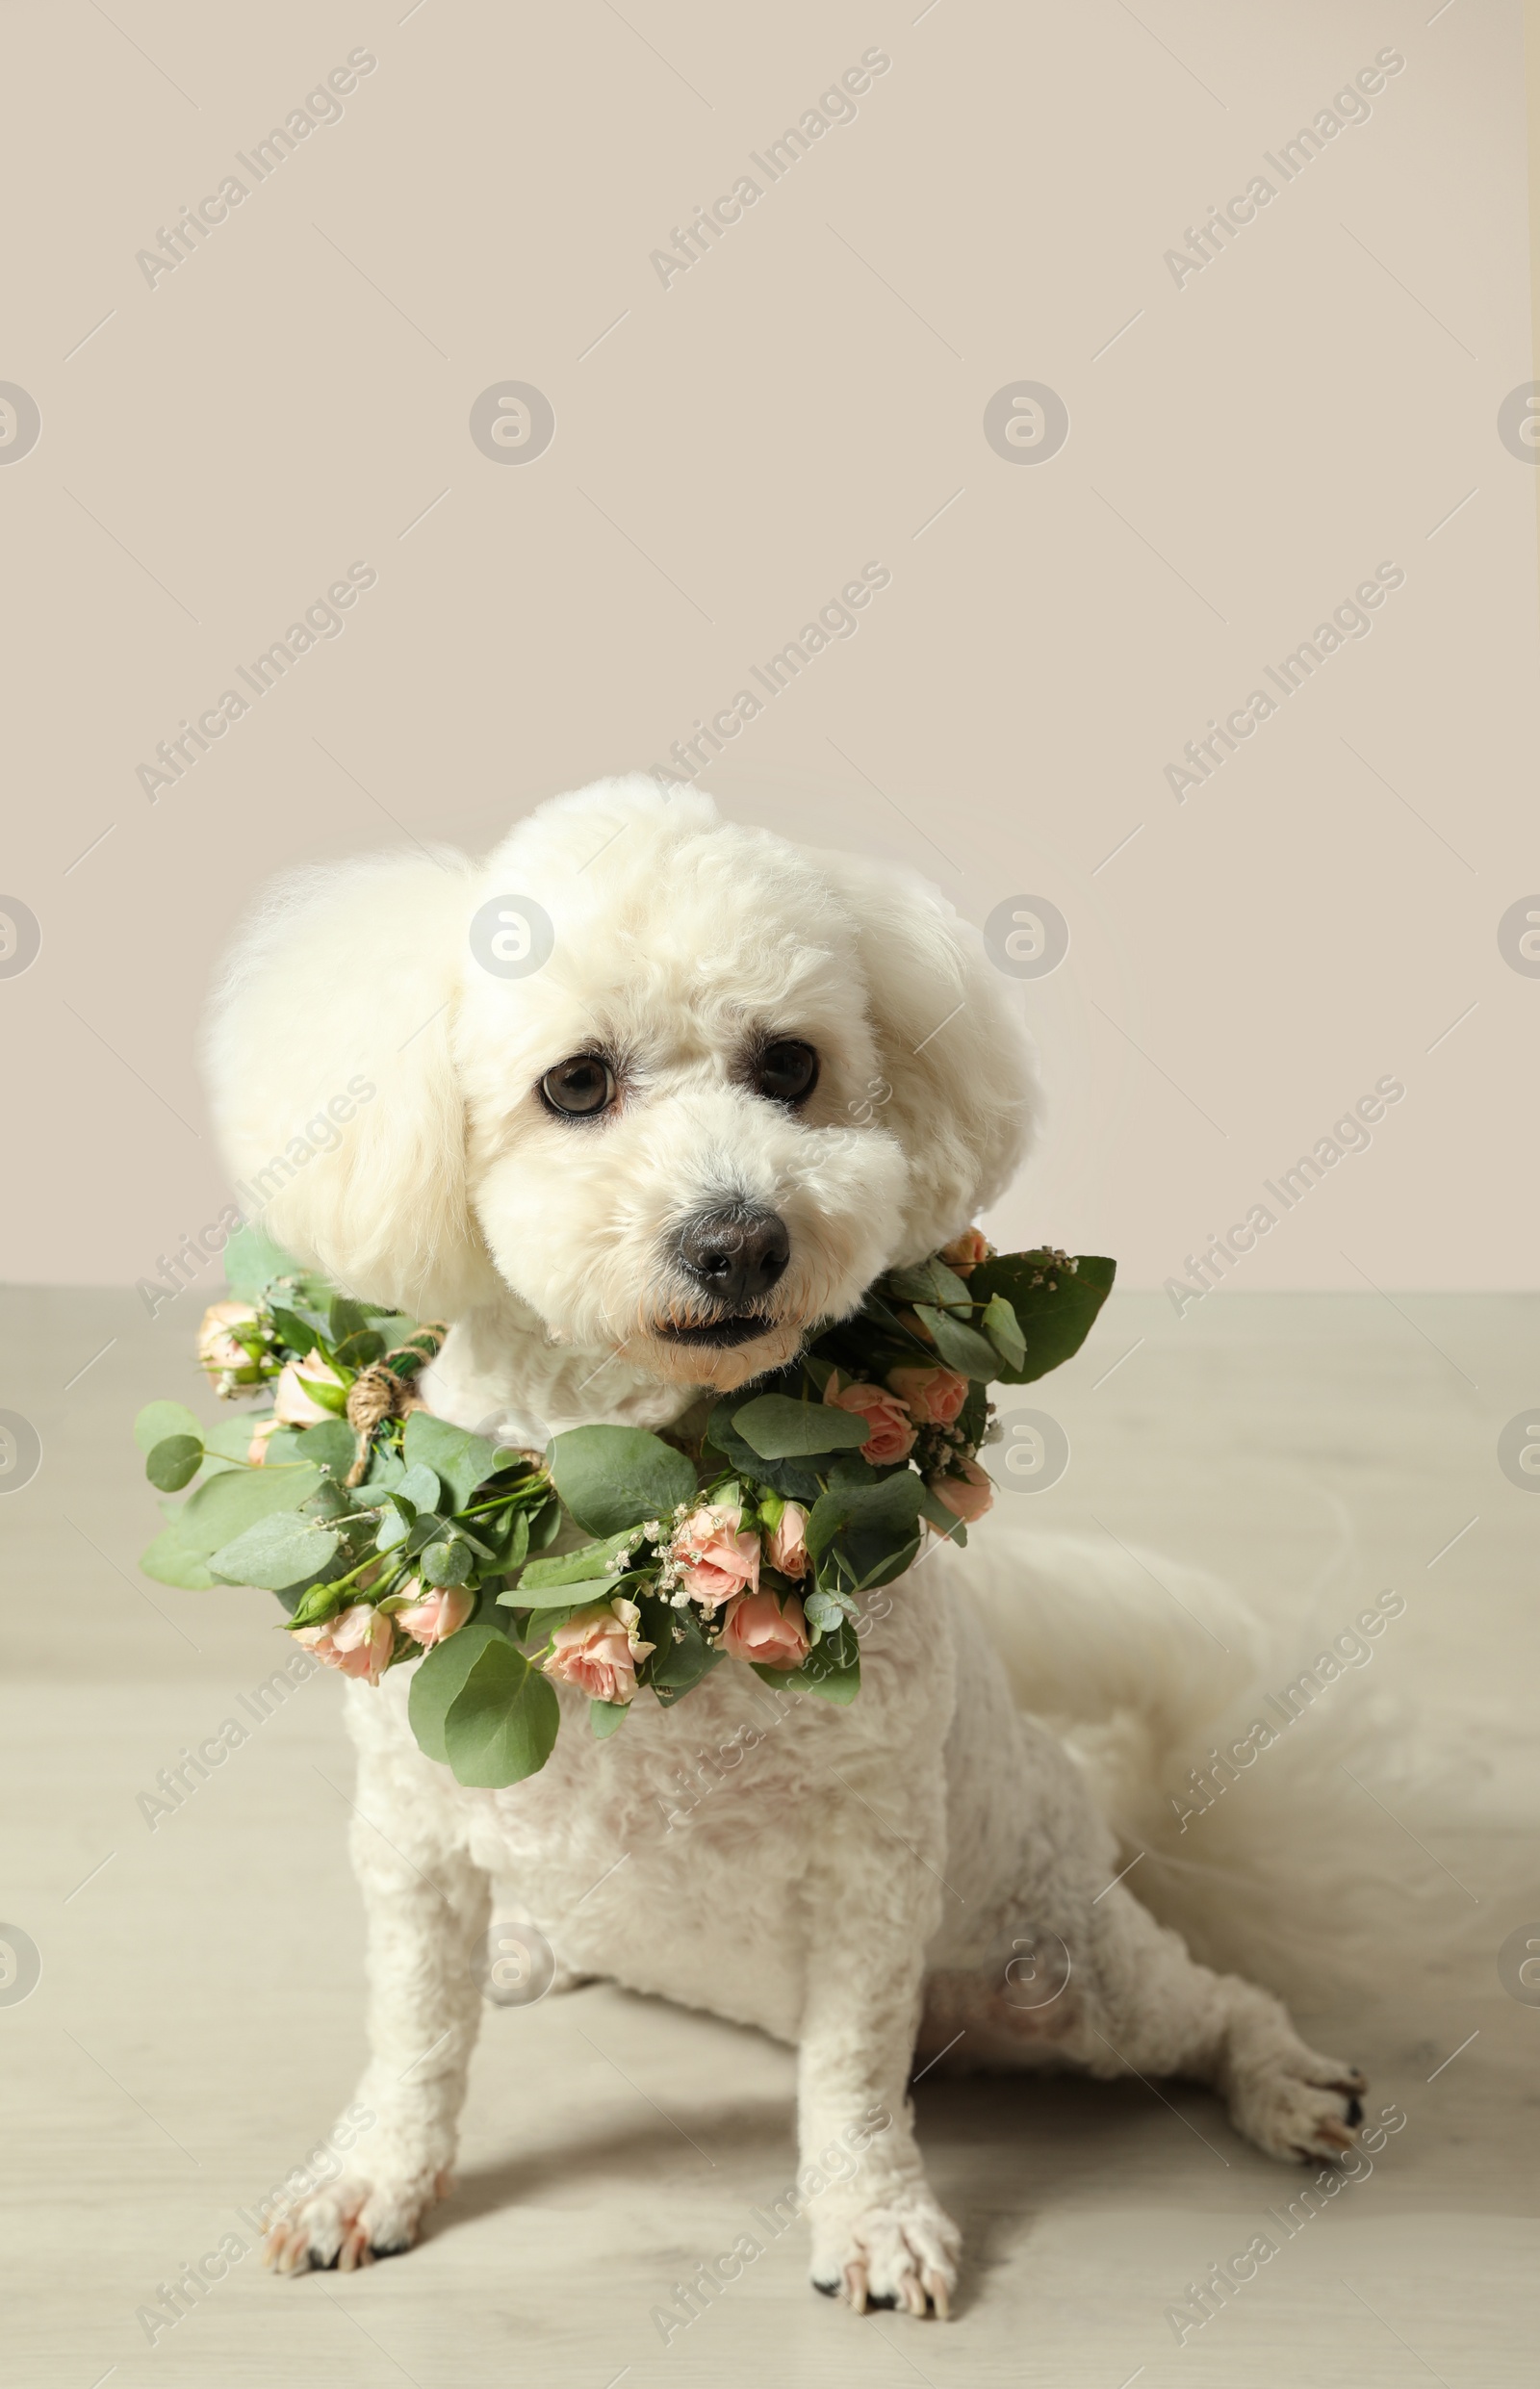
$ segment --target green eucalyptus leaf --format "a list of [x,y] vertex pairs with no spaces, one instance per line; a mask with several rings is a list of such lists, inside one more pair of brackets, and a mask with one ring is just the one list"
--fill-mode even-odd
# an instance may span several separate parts
[[411,1530],[412,1521],[393,1504],[388,1504],[381,1515],[375,1537],[375,1549],[383,1553],[390,1551],[404,1543]]
[[706,1432],[707,1449],[741,1475],[772,1487],[778,1494],[810,1504],[820,1492],[820,1475],[824,1473],[824,1462],[811,1459],[766,1460],[753,1450],[736,1432],[732,1420],[732,1404],[741,1398],[734,1395],[717,1402],[710,1413]]
[[1023,1362],[996,1368],[997,1381],[1013,1384],[1031,1383],[1074,1356],[1085,1342],[1113,1285],[1116,1265],[1110,1257],[1082,1255],[1070,1266],[1044,1249],[999,1256],[979,1265],[969,1281],[975,1300],[988,1301],[997,1293],[1009,1299],[1026,1344]]
[[589,1706],[589,1715],[592,1732],[596,1739],[604,1740],[616,1732],[629,1714],[629,1704],[611,1703],[591,1699]]
[[[668,1624],[655,1638],[658,1647],[646,1663],[649,1681],[661,1704],[667,1708],[696,1686],[725,1657],[721,1651],[706,1644],[692,1611],[668,1609]],[[682,1639],[676,1643],[672,1637],[675,1624],[683,1628]],[[649,1609],[642,1610],[645,1621]]]
[[696,1469],[684,1455],[643,1429],[588,1425],[555,1436],[551,1448],[551,1467],[559,1497],[578,1524],[593,1535],[622,1534],[639,1522],[669,1518],[679,1503],[692,1501],[697,1491]]
[[336,1479],[345,1478],[352,1467],[357,1448],[356,1435],[345,1419],[328,1419],[300,1430],[297,1440],[298,1455],[310,1463],[324,1469]]
[[502,1787],[524,1780],[544,1766],[555,1742],[561,1717],[557,1696],[549,1680],[504,1638],[499,1637],[485,1644],[473,1660],[463,1684],[445,1713],[443,1731],[448,1760],[458,1783],[471,1787]]
[[218,1582],[201,1558],[192,1554],[182,1541],[178,1527],[173,1525],[163,1530],[142,1553],[138,1563],[141,1573],[157,1581],[182,1589],[209,1590]]
[[156,1443],[149,1452],[145,1463],[145,1476],[160,1491],[174,1492],[184,1488],[197,1473],[203,1462],[204,1445],[200,1433],[174,1433]]
[[496,1446],[420,1408],[409,1413],[406,1420],[402,1448],[407,1473],[420,1463],[434,1472],[443,1489],[442,1497],[450,1512],[466,1508],[475,1491],[494,1473]]
[[915,1470],[904,1466],[865,1485],[833,1485],[819,1497],[809,1515],[806,1538],[810,1554],[816,1559],[828,1549],[835,1534],[851,1526],[869,1532],[889,1532],[906,1541],[923,1506],[926,1487]]
[[179,1436],[189,1436],[203,1440],[206,1432],[195,1415],[183,1404],[172,1401],[157,1401],[146,1405],[137,1415],[134,1426],[134,1437],[139,1448],[148,1455],[162,1440]]
[[966,1311],[971,1307],[972,1297],[968,1283],[956,1274],[937,1255],[917,1267],[889,1272],[884,1281],[886,1291],[898,1300],[913,1304],[921,1302]]
[[983,1313],[982,1327],[1009,1368],[1019,1370],[1025,1359],[1025,1342],[1013,1305],[1004,1295],[995,1292],[989,1297]]
[[269,1307],[275,1335],[280,1344],[301,1357],[306,1356],[317,1348],[319,1338],[317,1329],[296,1312],[286,1306],[274,1303]]
[[305,1466],[221,1471],[192,1491],[177,1514],[175,1530],[186,1553],[204,1561],[263,1517],[281,1511],[297,1510],[315,1494],[321,1480],[318,1470]]
[[872,1431],[869,1420],[823,1401],[807,1403],[780,1394],[765,1394],[751,1400],[732,1412],[732,1426],[737,1435],[762,1459],[775,1460],[853,1449],[868,1441]]
[[458,1586],[467,1580],[473,1570],[473,1553],[464,1541],[455,1538],[431,1542],[422,1552],[418,1570],[425,1582],[436,1587]]
[[258,1227],[247,1224],[237,1230],[228,1240],[223,1249],[223,1265],[227,1283],[235,1294],[250,1298],[257,1296],[277,1279],[300,1275],[299,1265]]
[[634,1528],[590,1543],[559,1556],[532,1560],[526,1567],[521,1580],[521,1589],[531,1591],[548,1587],[582,1583],[610,1573],[610,1561],[618,1551],[629,1548]]
[[529,1586],[527,1571],[517,1586],[498,1596],[500,1606],[545,1612],[556,1608],[570,1610],[612,1599],[622,1580],[616,1574],[552,1585]]
[[974,1328],[944,1311],[923,1304],[915,1304],[915,1314],[930,1332],[939,1358],[949,1367],[962,1374],[988,1383],[999,1376],[1002,1362],[992,1344]]
[[498,1627],[478,1619],[462,1626],[458,1631],[429,1649],[416,1668],[408,1695],[408,1718],[419,1745],[428,1758],[447,1763],[444,1724],[448,1709],[460,1691],[476,1657],[489,1643],[505,1641]]
[[394,1492],[395,1497],[410,1503],[413,1514],[424,1511],[435,1512],[440,1508],[442,1490],[438,1477],[432,1469],[418,1458],[409,1465]]
[[253,1585],[277,1592],[323,1572],[338,1550],[340,1538],[332,1531],[291,1512],[279,1512],[259,1520],[211,1555],[208,1564],[215,1574],[233,1583]]

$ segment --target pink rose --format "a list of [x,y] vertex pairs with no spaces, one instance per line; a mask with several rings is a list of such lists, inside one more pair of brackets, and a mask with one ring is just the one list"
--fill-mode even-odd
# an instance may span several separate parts
[[407,1606],[394,1613],[398,1625],[418,1643],[427,1648],[449,1637],[466,1622],[475,1605],[475,1596],[466,1586],[424,1588],[417,1579],[410,1579],[399,1590],[416,1596]]
[[779,1522],[770,1532],[765,1548],[765,1557],[769,1565],[789,1577],[799,1578],[806,1574],[809,1563],[806,1542],[807,1511],[796,1502],[786,1502]]
[[323,1663],[337,1668],[348,1676],[377,1684],[393,1651],[394,1637],[391,1619],[368,1604],[354,1606],[323,1625],[296,1630],[294,1638],[312,1650]]
[[868,1439],[860,1448],[862,1456],[875,1465],[890,1464],[906,1457],[916,1441],[905,1403],[882,1386],[856,1383],[839,1390],[838,1371],[832,1374],[824,1394],[824,1401],[868,1419],[872,1430]]
[[248,1464],[259,1467],[265,1464],[269,1440],[281,1424],[275,1416],[254,1422],[246,1455]]
[[622,1705],[629,1704],[636,1692],[635,1667],[655,1646],[638,1637],[640,1613],[633,1602],[618,1598],[578,1611],[567,1623],[553,1631],[552,1651],[542,1665],[545,1673],[596,1700]]
[[945,1507],[964,1523],[974,1523],[989,1510],[995,1498],[992,1480],[975,1459],[965,1459],[956,1463],[963,1475],[938,1474],[927,1479],[929,1488]]
[[809,1649],[801,1604],[791,1599],[783,1610],[772,1593],[756,1591],[734,1597],[726,1611],[718,1647],[730,1656],[784,1672],[796,1669]]
[[197,1358],[212,1379],[227,1373],[242,1383],[256,1383],[261,1374],[231,1329],[255,1323],[258,1315],[248,1303],[230,1301],[212,1305],[205,1312],[197,1333]]
[[308,1385],[325,1385],[341,1390],[342,1380],[318,1351],[312,1351],[299,1361],[287,1363],[277,1378],[275,1390],[275,1420],[278,1425],[295,1427],[307,1426],[337,1416],[338,1412],[316,1400],[307,1390]]
[[969,1382],[965,1376],[941,1366],[899,1366],[887,1372],[887,1387],[905,1402],[911,1417],[920,1424],[950,1425],[957,1419],[967,1397]]
[[737,1593],[757,1588],[760,1549],[758,1534],[741,1529],[741,1510],[732,1504],[705,1504],[684,1522],[674,1540],[674,1553],[680,1563],[680,1577],[691,1598],[709,1611]]
[[983,1231],[975,1226],[968,1229],[941,1248],[939,1258],[959,1275],[966,1277],[972,1269],[988,1257],[989,1247]]

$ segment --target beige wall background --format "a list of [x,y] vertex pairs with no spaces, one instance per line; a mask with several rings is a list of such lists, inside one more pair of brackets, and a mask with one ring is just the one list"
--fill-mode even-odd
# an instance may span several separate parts
[[[544,794],[667,756],[872,559],[891,582],[703,777],[732,814],[918,864],[980,923],[1011,896],[1046,898],[1071,931],[1060,967],[1020,987],[1049,1090],[1043,1146],[996,1230],[1119,1255],[1128,1284],[1157,1287],[1387,1075],[1406,1094],[1236,1272],[1248,1288],[1532,1284],[1533,1061],[1540,981],[1503,957],[1499,923],[1540,886],[1536,812],[1536,451],[1499,436],[1502,403],[1537,371],[1531,351],[1523,16],[1517,0],[1230,7],[1204,0],[1049,7],[872,1],[734,11],[659,0],[532,10],[435,1],[220,11],[145,0],[8,7],[4,204],[13,234],[0,380],[31,396],[0,447],[6,825],[0,888],[41,925],[37,959],[0,978],[9,1133],[0,1272],[22,1280],[134,1281],[227,1198],[197,1085],[195,1032],[212,963],[261,879],[283,864],[422,838],[482,846]],[[1166,771],[1385,562],[1405,576],[1371,620],[1182,804]],[[378,578],[290,673],[153,802],[139,771],[358,561]],[[1056,454],[1022,465],[986,440],[986,405],[1021,380],[1059,394],[1070,431]],[[474,443],[473,404],[506,380],[545,395],[555,437],[512,466]],[[1405,64],[1288,183],[1268,160],[1389,50]],[[753,161],[875,50],[889,64],[776,183]],[[652,255],[746,174],[764,194],[666,287]],[[1180,285],[1166,255],[1260,173],[1277,195]],[[138,257],[233,174],[248,195],[153,283]],[[355,86],[259,181],[244,159],[336,71]]]

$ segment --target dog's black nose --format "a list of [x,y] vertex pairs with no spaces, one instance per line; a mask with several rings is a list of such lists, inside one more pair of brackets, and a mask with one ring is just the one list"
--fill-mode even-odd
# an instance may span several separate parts
[[782,1219],[771,1211],[748,1208],[699,1215],[685,1223],[679,1241],[680,1256],[687,1275],[729,1313],[753,1313],[783,1274],[789,1258],[789,1235]]

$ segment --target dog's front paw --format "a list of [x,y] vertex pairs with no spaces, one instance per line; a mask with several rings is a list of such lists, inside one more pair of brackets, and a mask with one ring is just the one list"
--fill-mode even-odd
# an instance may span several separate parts
[[450,2188],[449,2174],[442,2172],[381,2184],[344,2176],[310,2195],[270,2227],[264,2245],[264,2264],[281,2273],[331,2269],[348,2271],[373,2262],[375,2258],[404,2252],[416,2242],[423,2214]]
[[859,2314],[870,2307],[902,2308],[915,2316],[948,2318],[957,2279],[962,2235],[923,2182],[897,2188],[883,2201],[837,2210],[816,2218],[811,2275],[814,2287],[827,2296],[845,2298]]
[[1285,2162],[1309,2163],[1337,2160],[1353,2147],[1362,2115],[1361,2094],[1367,2086],[1364,2074],[1344,2063],[1318,2055],[1296,2042],[1268,2062],[1248,2067],[1230,2086],[1229,2114],[1235,2128],[1268,2154]]

